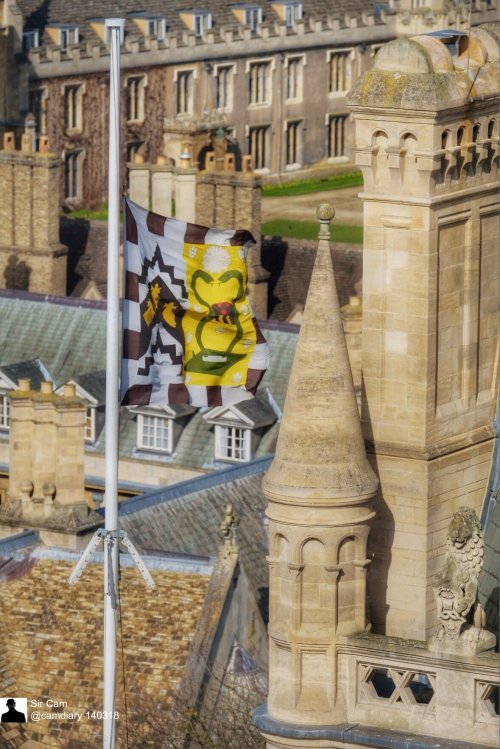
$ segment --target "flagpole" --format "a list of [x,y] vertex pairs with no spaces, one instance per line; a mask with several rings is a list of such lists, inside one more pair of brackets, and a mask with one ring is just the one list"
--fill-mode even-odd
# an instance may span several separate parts
[[110,51],[109,163],[108,184],[108,240],[106,386],[105,484],[104,582],[104,678],[103,701],[103,749],[114,749],[116,720],[115,705],[117,606],[118,576],[118,505],[117,500],[118,478],[118,436],[119,414],[118,389],[119,379],[119,266],[120,210],[119,168],[120,160],[120,46],[125,24],[125,19],[113,18],[106,20]]

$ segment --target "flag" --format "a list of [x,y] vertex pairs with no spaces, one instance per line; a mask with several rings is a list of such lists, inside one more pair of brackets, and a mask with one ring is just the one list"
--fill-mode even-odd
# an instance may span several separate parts
[[228,405],[253,397],[268,365],[268,349],[246,295],[246,256],[253,238],[249,231],[212,229],[157,215],[125,198],[125,285],[123,305],[123,341],[121,399],[122,405],[175,404],[190,404],[197,407]]

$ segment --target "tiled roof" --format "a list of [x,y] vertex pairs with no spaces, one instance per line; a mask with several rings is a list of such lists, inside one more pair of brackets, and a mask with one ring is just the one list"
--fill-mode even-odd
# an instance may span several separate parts
[[220,544],[220,520],[224,513],[225,506],[230,503],[240,519],[238,534],[241,561],[256,594],[261,596],[268,587],[268,574],[266,560],[267,542],[264,512],[267,502],[261,490],[261,480],[272,458],[261,458],[246,464],[198,477],[185,482],[121,502],[119,506],[120,525],[140,547],[162,550],[175,549],[182,552],[206,555],[215,554]]
[[[26,29],[44,29],[48,26],[62,24],[79,25],[82,41],[97,41],[98,37],[89,25],[89,20],[116,17],[127,18],[128,14],[140,11],[147,11],[154,16],[166,18],[168,32],[179,32],[187,29],[179,14],[202,7],[213,13],[213,27],[216,31],[219,27],[237,27],[237,20],[230,7],[236,4],[223,0],[206,0],[200,4],[187,0],[122,0],[87,0],[83,3],[72,2],[68,0],[17,0],[24,17]],[[324,20],[329,16],[342,17],[346,13],[359,14],[363,11],[373,12],[374,7],[370,0],[315,0],[302,0],[304,19],[314,18]],[[256,0],[255,4],[263,8],[263,22],[273,24],[280,19],[273,9],[270,0]],[[138,29],[129,17],[126,27],[126,33],[131,36],[138,36]]]
[[[49,699],[67,702],[67,708],[44,708],[48,712],[102,710],[102,566],[90,564],[77,586],[68,586],[67,579],[74,565],[68,561],[52,559],[37,559],[31,569],[21,577],[2,582],[1,615],[3,630],[10,637],[3,637],[0,655],[0,679],[3,673],[15,675],[15,684],[10,687],[16,694],[43,701]],[[133,720],[133,708],[146,703],[156,710],[167,711],[175,696],[183,674],[190,644],[197,626],[210,579],[209,575],[156,570],[152,572],[157,588],[148,592],[140,575],[134,569],[122,568],[121,597],[121,624],[118,629],[117,709],[121,715],[118,725],[118,748],[125,746],[125,711],[122,660],[123,653],[129,722]],[[56,719],[28,723],[26,733],[31,738],[53,748],[77,749],[100,745],[102,721],[84,718],[80,721]]]

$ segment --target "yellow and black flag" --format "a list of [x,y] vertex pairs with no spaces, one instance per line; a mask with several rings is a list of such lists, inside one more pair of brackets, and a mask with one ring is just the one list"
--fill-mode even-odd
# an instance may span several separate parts
[[247,252],[254,239],[248,231],[211,229],[155,214],[125,199],[125,263],[126,275],[123,308],[123,347],[121,397],[123,405],[182,403],[199,407],[228,405],[253,397],[268,365],[268,349],[246,295],[247,274],[246,263]]

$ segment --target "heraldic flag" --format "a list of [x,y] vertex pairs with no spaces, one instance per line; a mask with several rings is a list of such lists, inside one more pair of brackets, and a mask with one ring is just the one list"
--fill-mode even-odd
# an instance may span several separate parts
[[253,397],[268,365],[268,349],[246,296],[246,255],[254,237],[247,231],[211,229],[155,214],[125,199],[125,262],[126,276],[123,306],[123,347],[121,399],[123,405],[172,404],[190,404],[197,407],[227,405]]

